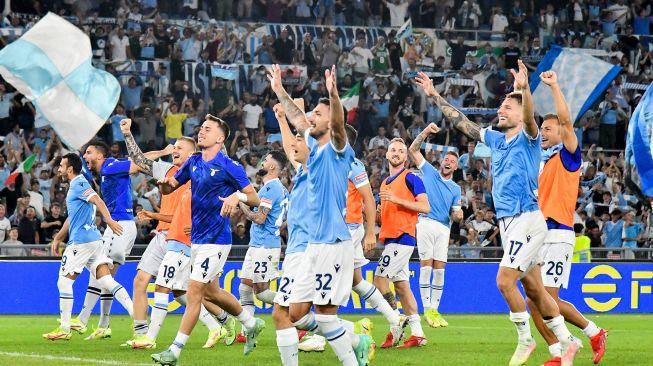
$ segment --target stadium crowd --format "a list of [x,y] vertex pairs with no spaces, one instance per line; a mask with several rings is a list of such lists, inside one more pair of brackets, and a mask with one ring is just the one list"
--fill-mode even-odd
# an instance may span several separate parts
[[[551,45],[601,51],[599,57],[624,68],[604,95],[575,125],[583,153],[583,167],[576,219],[580,233],[590,238],[592,248],[652,247],[651,205],[639,199],[626,183],[623,151],[629,118],[652,76],[651,44],[641,41],[650,34],[651,1],[575,1],[569,2],[467,0],[463,1],[407,0],[380,1],[330,0],[216,0],[210,1],[152,0],[130,1],[89,0],[11,1],[11,10],[5,9],[0,45],[16,40],[17,34],[7,30],[23,30],[48,11],[75,17],[91,38],[95,65],[115,74],[122,83],[121,102],[97,136],[109,144],[113,157],[124,157],[126,152],[118,121],[128,117],[134,119],[135,137],[144,151],[164,149],[182,135],[195,136],[206,112],[228,121],[232,136],[226,145],[229,155],[241,161],[251,181],[261,183],[257,173],[267,152],[281,149],[278,124],[272,107],[278,102],[269,87],[264,64],[302,65],[307,75],[293,82],[292,97],[303,98],[309,111],[326,92],[323,67],[337,64],[340,94],[359,94],[358,108],[347,119],[360,133],[354,150],[365,163],[375,195],[388,173],[384,155],[391,139],[399,136],[410,143],[428,123],[435,123],[444,130],[425,145],[425,156],[436,168],[447,150],[454,149],[462,155],[454,178],[463,190],[464,223],[452,223],[450,257],[497,257],[501,247],[492,201],[488,147],[473,142],[443,121],[442,114],[413,82],[414,72],[428,68],[442,93],[452,105],[463,109],[476,122],[486,127],[494,122],[501,97],[512,90],[512,69],[522,57],[532,72]],[[67,148],[25,97],[17,93],[7,82],[0,83],[0,135],[3,139],[0,151],[0,255],[49,255],[48,250],[15,248],[19,244],[48,244],[64,222],[66,186],[56,175],[53,163]],[[135,209],[138,232],[137,243],[147,243],[156,224],[146,213],[157,211],[160,194],[155,184],[140,173],[131,177]],[[351,43],[321,26],[319,36],[284,28],[277,34],[262,34],[253,55],[243,46],[248,36],[260,28],[250,23],[236,23],[258,20],[267,22],[359,26]],[[212,77],[204,99],[185,75],[185,63],[213,63],[228,64],[258,64],[236,81]],[[401,27],[408,16],[416,28],[437,28],[436,36],[447,42],[447,54],[436,54],[432,38],[417,36],[398,41],[396,28],[373,41],[364,27]],[[233,244],[249,244],[248,223],[241,212],[232,216]],[[139,60],[154,61],[155,71],[145,75],[125,67]],[[596,252],[593,256],[651,257],[645,252]],[[36,156],[29,172],[10,178],[12,172],[32,155]],[[291,166],[282,173],[281,181],[291,190]],[[96,17],[111,18],[113,22],[82,22]],[[480,252],[471,248],[483,246],[497,250]],[[484,30],[488,33],[468,33],[460,30]],[[181,25],[172,19],[192,19]],[[104,225],[98,215],[97,227]]]

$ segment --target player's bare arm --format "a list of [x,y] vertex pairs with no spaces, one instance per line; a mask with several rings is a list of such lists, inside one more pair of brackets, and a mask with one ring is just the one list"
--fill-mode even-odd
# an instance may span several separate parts
[[481,137],[480,136],[481,127],[468,119],[465,115],[447,102],[436,90],[431,79],[424,73],[420,72],[415,80],[417,85],[419,85],[437,106],[441,110],[446,121],[450,122],[451,124],[469,138],[480,141]]
[[522,60],[518,60],[519,70],[517,71],[511,69],[514,79],[514,90],[522,92],[523,119],[524,130],[529,137],[536,138],[539,132],[537,124],[535,120],[532,96],[530,90],[528,79],[528,71]]
[[336,82],[336,68],[334,64],[331,69],[325,71],[326,87],[329,94],[330,104],[330,123],[332,143],[333,143],[337,150],[341,150],[345,148],[347,141],[346,131],[344,125],[344,114],[342,105],[338,94]]
[[417,166],[421,164],[424,158],[421,152],[421,146],[424,141],[431,133],[435,134],[439,132],[440,128],[436,125],[434,123],[430,123],[415,139],[412,143],[408,149],[408,153],[410,157]]
[[376,223],[376,203],[370,185],[366,183],[366,185],[359,187],[358,190],[363,199],[363,203],[364,215],[366,223],[366,227],[365,236],[363,240],[363,245],[365,252],[372,251],[376,246],[376,237],[375,233]]
[[464,214],[462,210],[460,209],[456,209],[455,211],[454,209],[451,216],[453,220],[457,222],[461,222],[463,220]]
[[138,218],[142,220],[155,220],[170,223],[172,222],[173,215],[165,215],[160,213],[148,211],[147,210],[143,210],[138,213]]
[[568,105],[563,94],[557,79],[557,74],[553,71],[547,71],[540,74],[541,81],[550,87],[556,107],[556,114],[557,114],[560,126],[560,132],[563,144],[568,151],[575,152],[578,146],[578,142],[572,123]]
[[221,210],[221,216],[226,217],[230,215],[238,206],[240,201],[251,207],[258,206],[260,205],[260,200],[257,193],[251,184],[247,186],[225,198],[226,197],[218,197],[223,202]]
[[293,158],[294,155],[292,146],[296,143],[296,140],[292,133],[286,117],[285,110],[282,104],[278,102],[273,108],[276,118],[279,124],[282,141],[282,145],[285,153],[293,167],[293,168],[297,169],[298,165],[299,165]]
[[398,197],[390,190],[384,190],[380,192],[380,196],[381,200],[385,200],[394,203],[403,207],[409,210],[415,211],[421,213],[428,214],[430,211],[430,206],[427,195],[423,193],[416,196],[414,201],[405,200]]
[[270,211],[270,208],[262,206],[260,206],[257,212],[252,211],[248,206],[240,202],[239,206],[248,220],[252,221],[260,225],[264,224]]
[[123,229],[118,222],[114,221],[111,217],[111,215],[106,205],[102,199],[95,193],[88,201],[97,207],[98,210],[101,214],[107,224],[108,227],[111,228],[114,233],[119,236],[123,234]]
[[147,175],[152,176],[153,166],[154,160],[172,153],[173,146],[169,145],[163,150],[144,153],[142,151],[135,140],[131,132],[131,119],[124,119],[120,121],[120,128],[125,138],[125,142],[130,160],[132,161],[132,165],[130,168],[130,174],[140,171]]
[[51,249],[53,255],[58,256],[59,256],[59,246],[62,241],[65,240],[68,234],[69,226],[70,222],[70,218],[68,216],[64,222],[61,228],[58,233],[54,236]]
[[279,65],[274,64],[268,70],[268,79],[272,88],[280,102],[284,108],[286,116],[289,122],[296,128],[299,133],[303,135],[305,131],[310,127],[305,114],[294,102],[283,86],[281,79],[281,73]]
[[164,178],[157,182],[160,190],[163,195],[167,195],[170,194],[176,190],[179,186],[179,184],[177,180],[173,177],[164,177]]

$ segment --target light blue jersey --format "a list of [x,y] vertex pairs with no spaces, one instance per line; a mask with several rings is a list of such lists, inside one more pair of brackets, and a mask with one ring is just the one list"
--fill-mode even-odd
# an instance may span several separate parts
[[424,159],[418,168],[423,181],[428,198],[430,207],[430,211],[427,215],[421,214],[419,216],[424,216],[437,221],[446,226],[450,226],[450,214],[452,210],[457,210],[461,209],[461,187],[451,179],[446,180],[441,176],[440,172]]
[[310,216],[307,203],[308,201],[308,174],[299,164],[295,177],[293,178],[294,182],[293,188],[289,196],[289,203],[287,216],[288,234],[288,238],[286,254],[301,252],[305,252],[309,239]]
[[492,173],[493,185],[492,194],[495,208],[498,219],[514,216],[527,212],[539,210],[537,199],[539,168],[541,159],[540,134],[534,139],[527,136],[525,130],[521,131],[510,140],[506,140],[505,134],[485,127],[481,132],[481,139],[492,151]]
[[73,178],[70,184],[66,199],[66,204],[68,209],[69,225],[69,244],[82,244],[89,243],[101,240],[102,236],[96,227],[95,222],[95,216],[96,208],[92,203],[88,202],[90,198],[97,194],[90,185],[88,181],[81,174]]
[[[289,195],[287,190],[277,177],[265,183],[258,192],[260,199],[260,207],[265,207],[270,210],[264,223],[262,225],[252,221],[250,232],[250,247],[262,247],[267,249],[276,248],[280,248],[280,228],[285,218],[288,207]],[[257,207],[252,211],[256,212],[260,209]]]
[[310,129],[305,132],[305,138],[310,150],[307,164],[308,168],[308,183],[309,191],[308,204],[311,215],[310,243],[317,244],[332,244],[352,239],[345,221],[346,200],[348,188],[348,177],[351,164],[354,160],[354,151],[348,143],[342,151],[337,151],[332,141],[322,146],[318,146],[317,140],[310,136]]

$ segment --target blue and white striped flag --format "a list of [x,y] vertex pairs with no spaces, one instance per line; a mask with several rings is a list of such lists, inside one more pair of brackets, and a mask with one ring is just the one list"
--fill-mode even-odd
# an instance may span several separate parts
[[228,80],[237,80],[239,74],[238,65],[211,64],[211,74],[213,77],[217,77]]
[[405,38],[407,38],[413,35],[413,32],[412,21],[410,17],[405,23],[401,26],[396,35],[396,40],[400,41]]
[[441,145],[429,143],[422,143],[421,148],[422,149],[427,153],[434,150],[437,151],[441,152],[441,154],[446,154],[447,152],[452,151],[458,153],[458,149],[457,147]]
[[653,84],[651,84],[635,109],[629,122],[626,145],[625,156],[627,175],[629,174],[632,167],[634,165],[639,176],[639,186],[643,194],[653,198]]
[[66,20],[53,13],[49,13],[20,38],[0,51],[0,74],[20,92],[33,102],[34,106],[43,117],[48,120],[62,140],[69,146],[79,149],[92,138],[104,124],[117,104],[121,91],[120,84],[111,74],[93,67],[90,41],[87,35]]
[[617,76],[621,68],[577,50],[553,46],[539,64],[537,70],[531,75],[530,84],[536,114],[542,115],[555,112],[555,104],[549,87],[540,82],[540,74],[545,71],[555,71],[558,76],[558,81],[570,110],[571,118],[574,122],[583,116],[583,115],[603,93]]

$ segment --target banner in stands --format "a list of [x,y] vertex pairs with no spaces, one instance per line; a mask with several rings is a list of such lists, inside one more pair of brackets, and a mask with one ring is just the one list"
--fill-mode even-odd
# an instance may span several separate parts
[[[571,275],[569,289],[561,291],[561,297],[575,304],[581,312],[653,313],[653,264],[648,263],[636,264],[618,264],[574,264]],[[58,314],[59,298],[57,287],[58,261],[0,261],[0,273],[4,274],[0,285],[0,291],[3,295],[0,305],[0,314]],[[444,293],[439,310],[444,314],[465,313],[507,313],[508,309],[495,284],[495,279],[498,268],[498,263],[449,263],[447,267]],[[223,288],[237,296],[240,282],[238,277],[242,262],[228,262],[220,282]],[[74,284],[74,314],[81,310],[88,281],[88,272],[84,271]],[[127,262],[120,270],[117,279],[131,293],[137,262]],[[374,313],[373,309],[353,293],[344,313]],[[419,300],[419,289],[418,285],[419,267],[418,263],[410,263],[411,287]],[[364,277],[372,283],[376,263],[370,263],[363,268]],[[272,307],[257,300],[257,311],[270,312]],[[172,302],[169,310],[180,314],[182,310],[177,302]],[[119,304],[114,304],[113,313],[125,313]],[[148,287],[150,301],[152,305],[154,284]],[[271,287],[276,291],[276,282]],[[99,303],[94,310],[99,311]]]

